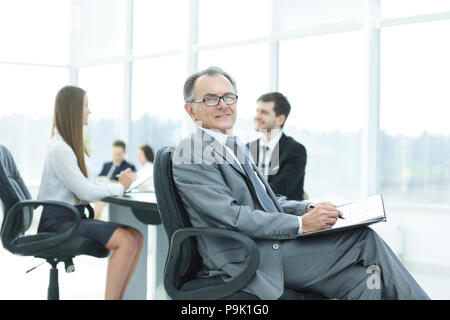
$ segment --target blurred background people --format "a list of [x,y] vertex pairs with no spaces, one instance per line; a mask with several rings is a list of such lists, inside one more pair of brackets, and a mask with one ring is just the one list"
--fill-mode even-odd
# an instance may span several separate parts
[[[134,172],[136,169],[134,165],[130,163],[125,160],[126,154],[126,143],[120,140],[113,141],[112,150],[113,161],[105,162],[100,173],[99,173],[97,181],[106,183],[111,182],[117,182],[119,173],[124,170],[129,169]],[[99,219],[103,210],[107,203],[99,201],[94,204],[94,219]]]
[[290,200],[305,200],[305,195],[303,190],[307,155],[305,147],[291,137],[284,134],[283,128],[291,109],[290,103],[284,95],[278,92],[272,92],[261,95],[257,100],[257,106],[255,118],[255,130],[263,134],[262,138],[251,142],[247,144],[255,162],[267,179],[275,194],[285,196]]
[[108,162],[104,163],[101,171],[99,176],[105,177],[109,180],[118,181],[117,175],[122,171],[129,168],[133,171],[137,171],[134,165],[130,163],[125,160],[126,152],[126,144],[120,140],[115,140],[112,146],[113,161]]
[[138,147],[138,159],[140,163],[140,167],[136,173],[136,179],[139,179],[144,176],[148,176],[149,177],[143,184],[138,187],[142,190],[147,190],[154,191],[153,176],[153,171],[154,153],[152,149],[149,145],[142,145]]

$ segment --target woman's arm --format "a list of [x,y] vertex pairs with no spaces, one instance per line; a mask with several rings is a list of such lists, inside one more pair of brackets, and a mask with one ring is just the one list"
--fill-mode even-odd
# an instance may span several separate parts
[[52,167],[58,177],[66,187],[66,188],[72,192],[82,201],[88,201],[99,200],[107,196],[122,195],[124,191],[123,185],[119,183],[113,184],[95,184],[83,175],[78,165],[77,159],[72,149],[68,145],[61,143],[56,143],[49,151],[49,159]]

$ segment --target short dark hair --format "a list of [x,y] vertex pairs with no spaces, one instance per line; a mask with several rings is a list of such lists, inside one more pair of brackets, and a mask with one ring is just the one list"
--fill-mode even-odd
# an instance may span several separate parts
[[276,116],[283,115],[285,115],[285,120],[281,127],[283,127],[286,121],[291,109],[290,103],[289,102],[285,96],[279,92],[270,92],[260,96],[257,100],[257,102],[274,102],[274,111]]
[[226,72],[220,68],[215,66],[211,66],[206,69],[197,72],[188,77],[184,84],[183,93],[185,102],[190,102],[193,98],[193,93],[195,82],[198,78],[204,75],[214,76],[215,75],[222,75],[228,79],[232,85],[236,94],[237,92],[237,88],[236,83],[232,77]]
[[152,163],[154,162],[154,154],[152,148],[148,145],[142,145],[138,147],[143,151],[143,152],[147,161],[148,161]]
[[117,140],[113,142],[113,147],[121,147],[125,150],[123,151],[126,151],[126,146],[125,142],[124,142],[121,140]]

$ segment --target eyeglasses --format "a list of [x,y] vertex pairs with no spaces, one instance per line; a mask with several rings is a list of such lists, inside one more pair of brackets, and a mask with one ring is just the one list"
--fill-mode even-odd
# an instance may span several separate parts
[[203,98],[205,99],[200,99],[188,101],[190,103],[198,103],[202,102],[207,106],[214,107],[219,105],[220,101],[220,99],[222,99],[226,105],[231,105],[236,103],[238,98],[239,97],[235,94],[230,94],[232,93],[221,96],[210,96]]

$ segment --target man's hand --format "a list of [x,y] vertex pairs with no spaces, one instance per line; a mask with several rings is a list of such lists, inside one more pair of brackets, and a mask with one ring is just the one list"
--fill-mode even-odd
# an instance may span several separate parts
[[327,229],[329,229],[337,222],[338,216],[342,216],[342,212],[337,209],[335,205],[329,202],[320,202],[308,206],[307,211],[302,217],[302,232],[305,233]]

